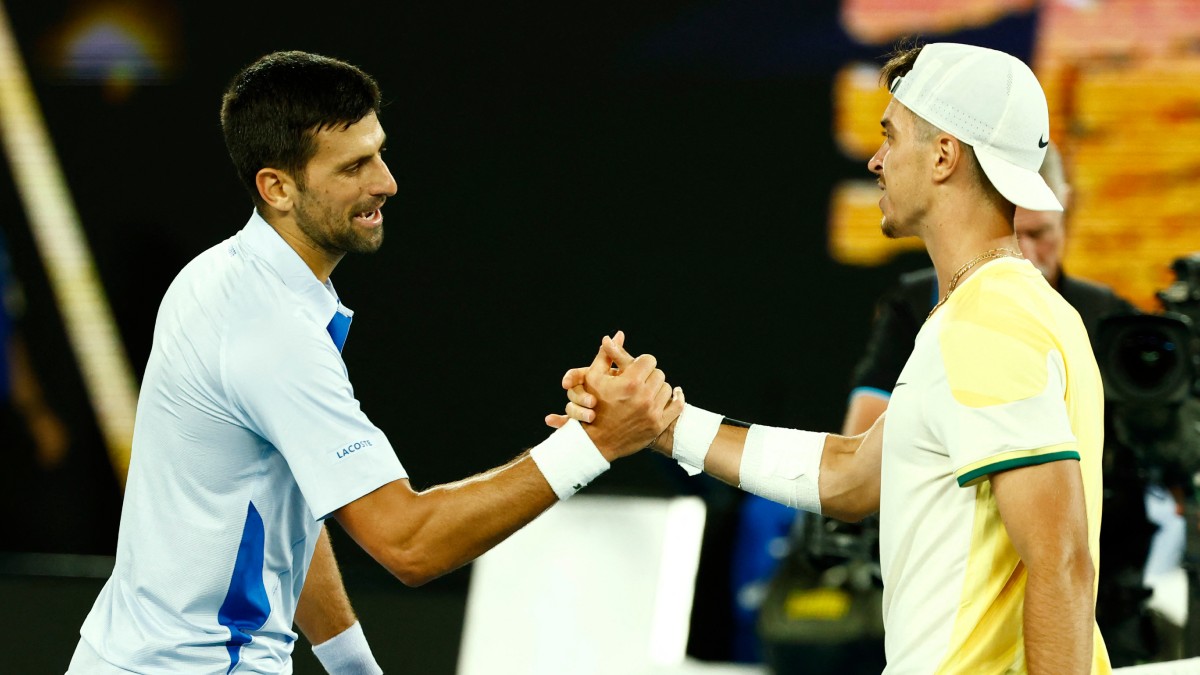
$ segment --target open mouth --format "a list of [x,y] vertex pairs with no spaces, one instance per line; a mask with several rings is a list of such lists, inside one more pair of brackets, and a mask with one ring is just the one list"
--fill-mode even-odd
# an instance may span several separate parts
[[367,226],[377,226],[381,224],[383,219],[381,210],[377,209],[374,209],[369,211],[361,212],[355,215],[354,219],[361,224]]

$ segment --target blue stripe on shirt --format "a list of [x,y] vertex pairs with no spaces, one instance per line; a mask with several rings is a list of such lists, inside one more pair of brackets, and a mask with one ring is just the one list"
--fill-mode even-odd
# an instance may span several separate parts
[[249,633],[262,627],[266,622],[271,610],[263,578],[265,531],[263,521],[254,504],[250,501],[242,536],[239,545],[228,592],[218,612],[219,624],[230,628],[230,639],[226,644],[231,662],[226,674],[232,672],[239,662],[241,646],[251,642],[252,637]]
[[339,307],[326,327],[339,353],[343,350],[352,319],[352,317],[340,311],[341,307],[339,300]]

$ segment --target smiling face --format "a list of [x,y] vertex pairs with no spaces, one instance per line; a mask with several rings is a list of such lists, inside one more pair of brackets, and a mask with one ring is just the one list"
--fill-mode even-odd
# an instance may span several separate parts
[[917,235],[919,226],[929,210],[928,181],[924,169],[924,160],[929,143],[923,132],[923,124],[904,105],[892,98],[881,119],[884,141],[868,163],[869,170],[877,176],[877,182],[884,193],[879,203],[882,214],[881,231],[890,239]]
[[376,115],[371,113],[351,126],[322,129],[314,134],[316,151],[304,169],[303,188],[296,194],[293,213],[298,228],[314,247],[335,257],[348,252],[359,253],[375,252],[381,246],[384,234],[381,208],[386,200],[397,192],[397,184],[382,157],[386,137]]

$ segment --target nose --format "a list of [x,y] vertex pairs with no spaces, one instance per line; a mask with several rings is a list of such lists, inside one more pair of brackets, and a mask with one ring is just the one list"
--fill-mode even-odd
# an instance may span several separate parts
[[372,190],[372,194],[390,197],[394,196],[398,190],[398,185],[386,163],[380,160],[380,166],[382,171],[378,185]]
[[881,175],[884,167],[883,165],[883,161],[886,154],[885,150],[886,144],[883,144],[869,160],[868,159],[867,167],[870,172],[876,175]]

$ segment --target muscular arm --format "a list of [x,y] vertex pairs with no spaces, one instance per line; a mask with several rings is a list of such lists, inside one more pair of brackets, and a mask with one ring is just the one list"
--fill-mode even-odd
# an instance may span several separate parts
[[346,630],[357,620],[349,601],[331,545],[327,530],[322,526],[295,615],[295,623],[311,644],[316,645],[325,642]]
[[462,566],[502,541],[557,502],[558,498],[527,453],[505,465],[468,479],[417,492],[412,489],[407,479],[391,482],[336,511],[334,516],[342,527],[375,559],[406,585],[417,586]]
[[[530,454],[526,452],[509,463],[468,479],[416,492],[407,479],[393,481],[333,512],[335,517],[357,543],[401,581],[409,585],[419,585],[462,566],[507,538],[557,502],[558,496]],[[663,432],[685,406],[681,390],[676,398],[652,355],[643,355],[626,365],[619,376],[600,376],[610,369],[604,345],[613,343],[607,335],[591,367],[597,387],[597,420],[584,431],[608,463],[642,449]]]
[[1003,522],[1016,551],[1027,569],[1024,621],[1025,652],[1029,673],[1090,673],[1093,654],[1094,596],[1094,568],[1088,544],[1088,527],[1082,481],[1078,461],[1064,460],[992,474],[991,484]]

